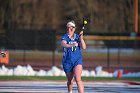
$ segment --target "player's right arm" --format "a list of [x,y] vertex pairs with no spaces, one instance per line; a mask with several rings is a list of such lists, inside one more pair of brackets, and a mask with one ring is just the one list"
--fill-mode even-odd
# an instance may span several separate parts
[[79,40],[80,38],[80,45],[82,49],[86,49],[86,44],[83,38],[83,31],[81,31],[79,35],[80,35]]
[[77,48],[78,44],[79,43],[67,44],[67,41],[63,40],[61,42],[61,46],[67,48],[73,47],[76,46]]

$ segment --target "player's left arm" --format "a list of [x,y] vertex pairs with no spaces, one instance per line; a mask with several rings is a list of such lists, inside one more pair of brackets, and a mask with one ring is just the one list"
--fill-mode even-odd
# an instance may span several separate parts
[[80,46],[82,49],[86,49],[86,44],[83,38],[83,31],[81,31],[79,35],[81,36],[79,38],[80,42]]

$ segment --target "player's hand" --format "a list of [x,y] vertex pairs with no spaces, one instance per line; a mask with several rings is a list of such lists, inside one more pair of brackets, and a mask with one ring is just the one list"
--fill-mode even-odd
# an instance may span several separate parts
[[78,46],[78,43],[77,44],[76,42],[72,44],[76,47]]

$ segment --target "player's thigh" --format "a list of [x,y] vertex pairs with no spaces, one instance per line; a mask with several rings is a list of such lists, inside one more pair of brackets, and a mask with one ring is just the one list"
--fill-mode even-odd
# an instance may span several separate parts
[[82,65],[80,64],[78,64],[74,69],[75,76],[76,80],[81,80],[82,69],[83,69]]

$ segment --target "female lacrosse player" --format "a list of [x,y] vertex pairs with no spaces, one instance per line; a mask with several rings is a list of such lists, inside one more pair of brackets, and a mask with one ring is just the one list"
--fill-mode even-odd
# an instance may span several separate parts
[[84,40],[83,37],[83,32],[82,30],[79,34],[75,34],[75,32],[76,28],[75,23],[74,21],[69,21],[71,22],[68,22],[66,26],[67,28],[67,33],[62,36],[61,40],[61,44],[63,48],[64,54],[63,52],[63,57],[62,62],[64,71],[66,74],[67,79],[68,81],[67,80],[68,93],[72,93],[72,87],[74,79],[75,77],[76,85],[77,83],[79,93],[84,93],[84,88],[83,83],[81,79],[82,69],[82,58],[81,49],[86,49],[86,45]]

